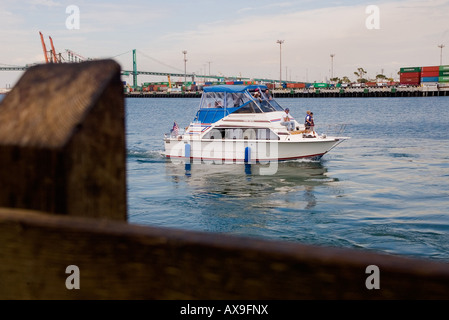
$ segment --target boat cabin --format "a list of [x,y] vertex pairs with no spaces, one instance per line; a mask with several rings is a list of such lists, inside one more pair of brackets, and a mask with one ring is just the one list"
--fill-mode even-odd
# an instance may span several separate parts
[[200,103],[200,108],[197,113],[195,121],[209,124],[213,123],[232,113],[244,113],[248,114],[253,113],[262,113],[278,111],[283,111],[283,109],[273,98],[267,87],[263,85],[250,85],[246,86],[240,85],[217,85],[219,86],[204,87],[204,91]]

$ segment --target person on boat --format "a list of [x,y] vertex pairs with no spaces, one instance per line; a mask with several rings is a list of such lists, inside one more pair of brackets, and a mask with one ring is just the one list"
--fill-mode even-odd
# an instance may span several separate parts
[[266,88],[264,93],[267,100],[271,100],[273,99],[271,94],[270,93],[268,88]]
[[315,132],[314,127],[314,123],[313,112],[310,112],[310,133],[312,133],[314,137],[316,135]]
[[259,101],[260,102],[262,102],[261,93],[260,95],[259,89],[256,89],[255,94],[254,92],[253,97]]
[[305,128],[307,133],[310,132],[311,124],[312,124],[311,119],[312,119],[311,115],[311,111],[307,111],[306,114],[305,121],[304,126],[305,124]]
[[284,114],[282,115],[281,122],[280,124],[286,126],[288,131],[294,131],[295,129],[295,122],[291,116],[289,114],[289,108],[286,108]]

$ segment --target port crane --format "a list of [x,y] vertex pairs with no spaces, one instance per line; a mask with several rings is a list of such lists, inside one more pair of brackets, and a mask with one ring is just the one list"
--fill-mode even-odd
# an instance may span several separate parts
[[47,50],[42,32],[39,32],[43,49],[44,53],[45,61],[47,63],[60,63],[62,59],[61,60],[61,55],[59,52],[59,57],[57,56],[55,48],[51,36],[49,36],[50,43],[51,47],[51,49],[52,50],[48,51]]

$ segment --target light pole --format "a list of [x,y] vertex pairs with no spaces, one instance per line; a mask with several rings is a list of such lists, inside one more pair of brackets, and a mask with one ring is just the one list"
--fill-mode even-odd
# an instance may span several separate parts
[[335,55],[336,54],[330,54],[331,60],[331,81],[333,78],[333,59]]
[[442,55],[443,47],[444,49],[445,45],[441,44],[437,46],[440,48],[440,67],[442,64]]
[[[208,61],[208,62],[209,67],[208,72],[209,77],[211,75],[210,68],[211,61]],[[211,81],[210,78],[209,81]]]
[[184,83],[186,83],[186,64],[187,60],[186,57],[187,51],[185,50],[181,52],[184,54],[184,68],[185,78]]
[[284,42],[284,40],[277,40],[276,43],[278,43],[280,46],[280,84],[282,87],[282,51],[281,47],[282,49],[282,45]]

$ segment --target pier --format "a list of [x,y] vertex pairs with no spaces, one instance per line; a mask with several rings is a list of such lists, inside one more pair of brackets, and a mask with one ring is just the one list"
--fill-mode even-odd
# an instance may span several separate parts
[[[273,95],[277,98],[352,98],[375,97],[424,97],[449,96],[449,85],[446,87],[427,87],[423,86],[411,87],[392,87],[370,88],[348,88],[344,89],[340,88],[322,89],[276,89],[272,91]],[[166,92],[131,92],[125,93],[125,97],[130,98],[200,98],[203,91]]]

